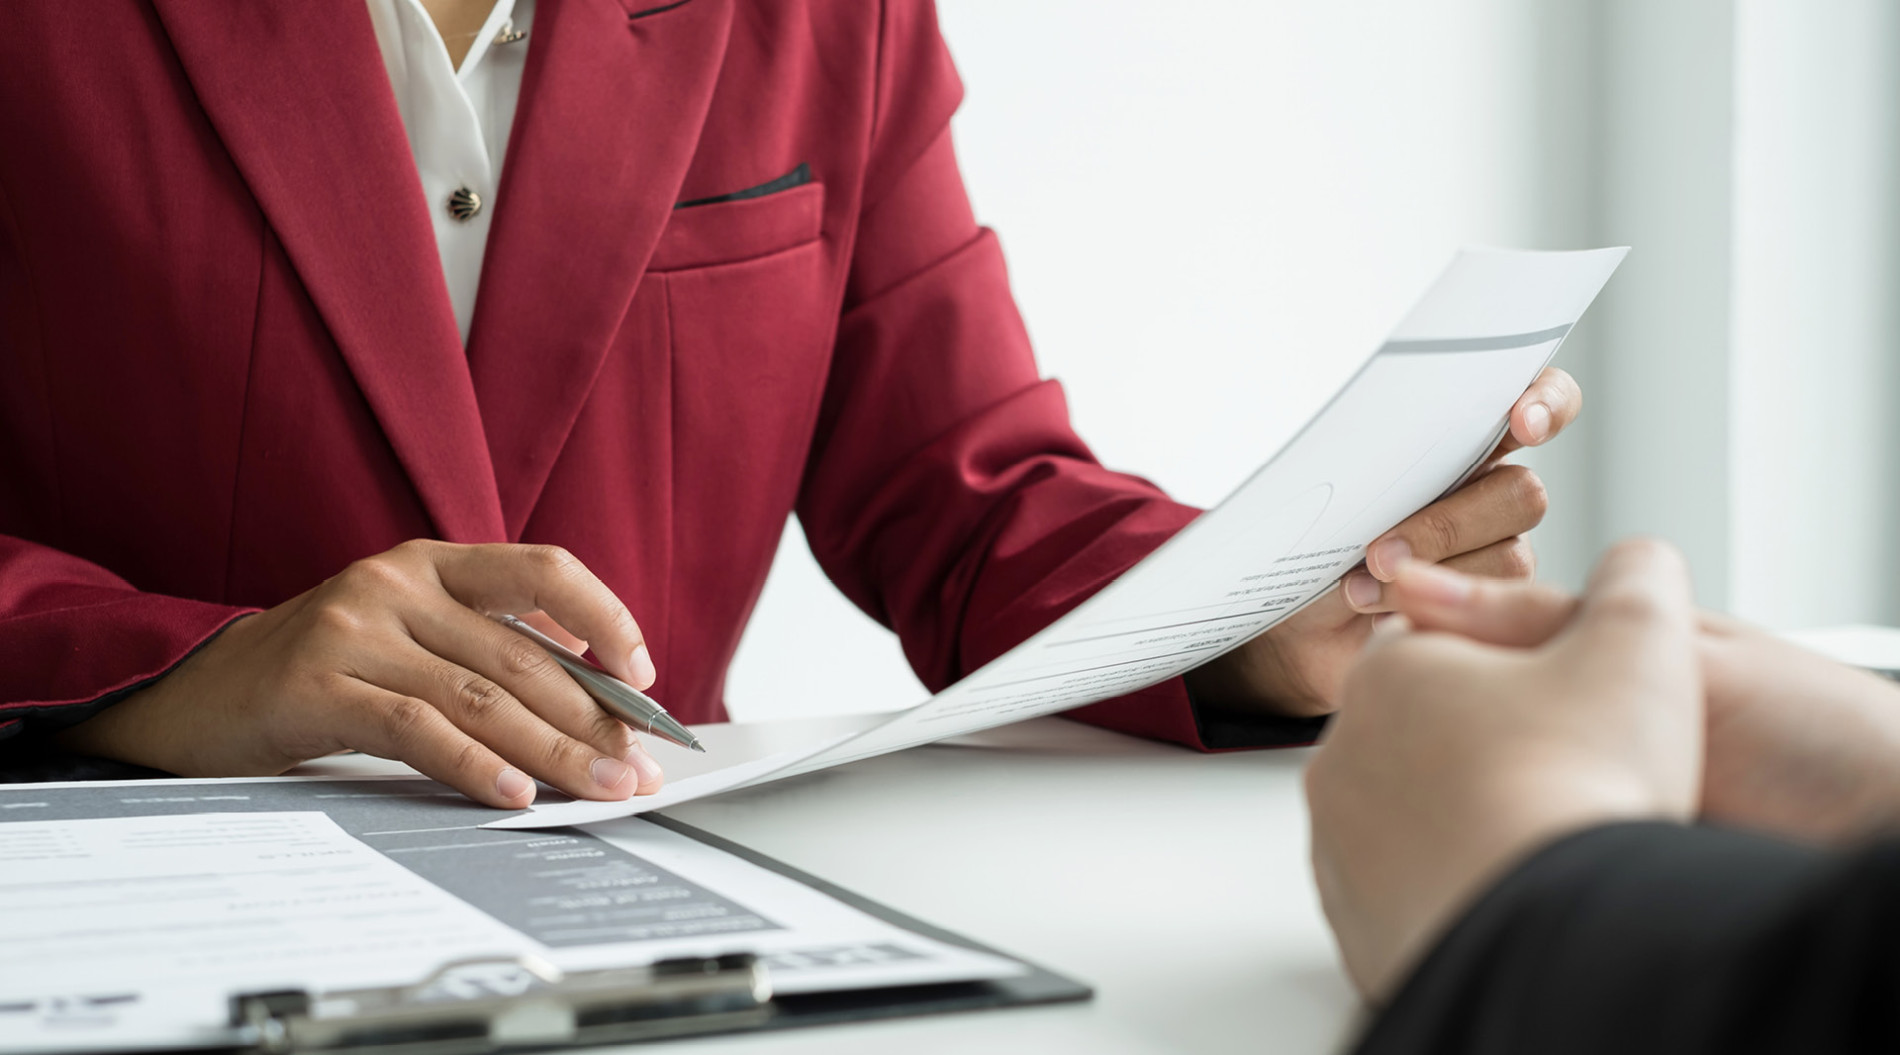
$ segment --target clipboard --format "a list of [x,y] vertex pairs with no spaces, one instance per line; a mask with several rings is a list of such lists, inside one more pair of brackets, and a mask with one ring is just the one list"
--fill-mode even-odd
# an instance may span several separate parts
[[774,995],[764,968],[748,955],[663,961],[650,966],[566,973],[529,958],[450,963],[410,986],[314,993],[299,990],[233,994],[230,1023],[245,1033],[247,1045],[229,1050],[257,1055],[457,1055],[633,1043],[724,1033],[796,1028],[912,1016],[1085,1001],[1094,995],[1089,986],[897,911],[728,840],[656,813],[645,820],[774,872],[902,929],[1023,964],[1026,973],[1000,980]]

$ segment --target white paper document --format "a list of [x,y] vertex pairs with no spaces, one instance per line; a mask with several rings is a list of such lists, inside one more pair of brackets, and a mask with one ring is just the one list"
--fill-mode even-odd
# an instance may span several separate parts
[[673,957],[748,952],[761,956],[776,992],[792,993],[1000,978],[1022,973],[1016,962],[954,946],[897,927],[789,877],[646,820],[629,818],[585,832],[484,832],[474,826],[487,812],[428,780],[279,780],[0,786],[0,1053],[229,1046],[227,1001],[234,992],[414,985],[451,960],[532,955],[568,971],[641,965]]
[[415,982],[441,964],[467,956],[504,955],[521,943],[518,935],[345,834],[323,813],[261,813],[26,821],[0,825],[0,1003],[22,1010],[0,1011],[0,1048],[97,1048],[144,1041],[176,1046],[226,1044],[226,1002],[234,986],[263,990],[298,986],[394,985]]
[[1547,363],[1626,254],[1624,247],[1576,252],[1463,251],[1452,262],[1389,338],[1313,418],[1229,497],[1097,595],[1011,651],[926,701],[850,738],[760,763],[702,774],[674,793],[619,802],[571,802],[546,805],[484,825],[504,829],[545,828],[620,817],[1072,708],[1136,691],[1196,667],[1261,633],[1334,586],[1379,535],[1453,488],[1493,450],[1505,431],[1509,409]]

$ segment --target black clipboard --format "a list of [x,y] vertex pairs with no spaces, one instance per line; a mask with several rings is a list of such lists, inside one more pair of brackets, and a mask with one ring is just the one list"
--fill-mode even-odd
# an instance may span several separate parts
[[1095,995],[1089,986],[1032,963],[915,918],[726,839],[656,813],[648,813],[644,819],[813,888],[841,902],[898,927],[949,944],[1011,960],[1029,968],[1024,975],[1001,980],[792,995],[777,997],[780,1013],[756,1028],[776,1029],[988,1009],[1031,1006],[1087,1001]]
[[[748,977],[756,977],[760,968],[745,955],[645,967],[593,972],[593,979],[565,979],[595,985],[589,1000],[608,989],[636,1005],[655,1027],[636,1036],[613,1036],[610,1031],[577,1040],[569,1051],[591,1043],[638,1043],[650,1039],[794,1028],[945,1013],[1087,1001],[1094,995],[1089,986],[905,914],[719,836],[654,812],[641,819],[783,876],[902,929],[943,942],[1022,964],[1026,973],[1002,980],[776,995],[764,1013],[743,1007]],[[4,751],[0,751],[0,781],[79,780],[51,795],[81,797],[47,811],[54,819],[97,816],[82,798],[127,787],[115,779],[163,776],[137,772],[48,771],[22,772],[6,765]],[[232,994],[232,1026],[279,1027],[296,1016],[299,1005],[315,1012],[324,993],[281,992]],[[327,809],[278,792],[291,787],[344,791],[358,784],[429,784],[423,778],[365,781],[337,778],[310,782],[258,781],[248,789],[256,797],[241,808],[220,800],[219,811]],[[348,1051],[360,1044],[318,1049],[284,1043],[266,1044],[262,1035],[232,1046],[199,1050],[226,1052],[321,1050]],[[405,1055],[434,1051],[548,1050],[566,1045],[515,1043],[460,1048],[418,1044],[402,1049]],[[366,989],[356,994],[393,996],[399,1003],[425,988],[431,979],[378,994]],[[168,803],[133,807],[122,815],[186,812]],[[461,1020],[463,1027],[480,1024],[481,1016],[497,1009],[469,1007]],[[698,1013],[668,1016],[687,1003]],[[199,782],[181,782],[181,790]]]
[[[230,1024],[247,1038],[243,1046],[218,1050],[256,1055],[346,1055],[355,1051],[382,1055],[473,1055],[477,1053],[576,1050],[595,1045],[647,1043],[701,1036],[841,1024],[849,1022],[1084,1001],[1094,996],[1087,985],[902,913],[726,839],[659,814],[645,814],[646,821],[790,879],[899,928],[943,942],[1021,964],[1026,972],[1006,979],[773,995],[764,969],[750,954],[670,961],[643,967],[563,974],[531,958],[455,962],[410,986],[318,993],[296,990],[233,994]],[[504,974],[502,992],[490,985]]]

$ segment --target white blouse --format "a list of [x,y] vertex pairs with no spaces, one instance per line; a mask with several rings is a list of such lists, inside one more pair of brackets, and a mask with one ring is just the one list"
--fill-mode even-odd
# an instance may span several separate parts
[[430,212],[449,296],[463,342],[467,343],[502,167],[526,61],[533,0],[498,0],[457,71],[439,32],[419,0],[368,0],[369,12]]

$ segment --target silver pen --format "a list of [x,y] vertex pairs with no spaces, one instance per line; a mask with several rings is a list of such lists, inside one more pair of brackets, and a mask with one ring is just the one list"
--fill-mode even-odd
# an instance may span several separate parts
[[602,670],[514,615],[501,614],[491,616],[499,623],[527,637],[545,650],[607,711],[629,726],[702,753],[706,750],[689,729],[667,713],[663,707],[645,694]]

